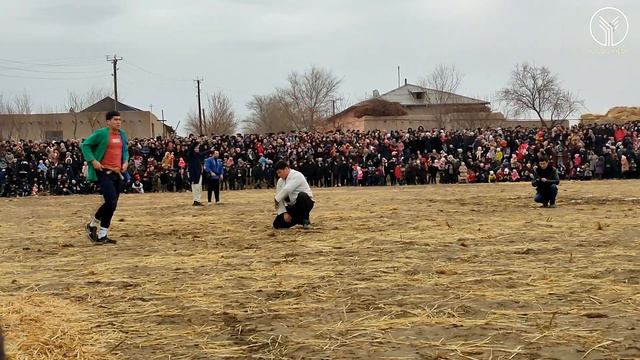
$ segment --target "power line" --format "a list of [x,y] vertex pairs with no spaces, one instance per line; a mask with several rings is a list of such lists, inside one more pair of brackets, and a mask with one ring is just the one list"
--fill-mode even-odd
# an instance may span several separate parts
[[6,70],[10,70],[28,72],[42,73],[49,74],[94,74],[98,72],[99,71],[59,71],[39,70],[22,68],[14,67],[9,67],[1,65],[0,64],[0,69]]
[[186,79],[182,79],[170,77],[163,74],[154,72],[135,64],[128,60],[125,64],[130,65],[137,69],[149,74],[152,75],[160,77],[170,81],[181,82],[189,82],[192,80]]
[[0,58],[0,61],[5,62],[28,65],[45,66],[86,66],[91,66],[95,64],[87,64],[83,65],[77,64],[60,64],[59,61],[66,61],[84,59],[98,59],[98,57],[80,57],[78,58],[67,58],[57,59],[43,60],[46,62],[32,62],[20,60],[11,60],[13,59]]
[[0,73],[0,77],[16,78],[20,79],[24,79],[47,80],[82,80],[100,78],[104,78],[105,75],[100,75],[85,77],[42,77],[28,76],[24,76],[9,74],[4,74]]

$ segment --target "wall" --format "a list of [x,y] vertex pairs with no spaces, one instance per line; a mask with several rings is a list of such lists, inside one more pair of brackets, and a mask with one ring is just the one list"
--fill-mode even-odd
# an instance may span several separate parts
[[[461,114],[457,113],[444,116],[441,122],[438,117],[433,115],[409,115],[397,117],[364,117],[364,131],[378,129],[390,131],[393,130],[405,130],[409,128],[415,129],[421,126],[427,129],[435,128],[456,129],[495,128],[499,127],[506,128],[519,126],[526,127],[539,128],[541,125],[539,121],[506,120],[501,113],[479,114]],[[569,126],[569,121],[560,122],[560,124],[567,127]]]
[[358,118],[353,115],[355,110],[351,110],[342,114],[335,116],[332,120],[328,121],[323,124],[316,126],[316,130],[322,132],[328,132],[336,130],[334,129],[353,130],[364,130],[364,122],[363,118]]
[[[74,138],[74,130],[77,122],[77,129],[75,129],[75,138],[86,138],[96,129],[106,126],[106,112],[80,112],[74,113],[30,114],[31,115],[7,114],[0,114],[0,139],[50,140]],[[148,111],[135,111],[131,112],[121,112],[122,122],[122,127],[129,138],[142,138],[162,136],[162,124],[157,117]]]
[[491,113],[490,107],[480,104],[461,104],[459,105],[442,105],[420,106],[406,106],[405,108],[409,115],[435,115],[455,113]]

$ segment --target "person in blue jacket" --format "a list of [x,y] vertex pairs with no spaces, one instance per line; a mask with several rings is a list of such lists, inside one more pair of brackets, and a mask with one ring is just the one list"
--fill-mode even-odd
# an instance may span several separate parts
[[205,162],[204,169],[208,176],[207,187],[208,205],[211,205],[212,195],[212,191],[215,195],[215,201],[217,205],[220,201],[219,191],[220,187],[220,182],[223,178],[224,172],[224,168],[222,160],[219,159],[219,152],[216,150],[211,150],[211,156],[207,158]]

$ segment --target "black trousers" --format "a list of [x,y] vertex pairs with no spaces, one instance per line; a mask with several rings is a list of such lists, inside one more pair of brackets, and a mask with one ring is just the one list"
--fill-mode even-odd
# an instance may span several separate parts
[[308,194],[303,192],[298,194],[295,204],[286,208],[286,212],[292,217],[292,221],[288,224],[284,219],[284,213],[280,214],[275,218],[273,223],[273,227],[277,229],[284,228],[288,228],[292,227],[296,225],[301,225],[305,223],[303,222],[309,220],[310,213],[314,206],[314,201],[310,198]]
[[214,179],[210,176],[208,181],[207,188],[207,194],[208,202],[210,203],[212,199],[212,190],[215,195],[215,202],[219,202],[220,183],[219,179]]
[[3,335],[1,331],[0,332],[0,360],[5,360],[4,342]]
[[109,229],[113,215],[116,211],[119,195],[121,191],[122,181],[119,174],[114,172],[96,171],[99,183],[104,200],[103,204],[97,211],[95,215],[96,219],[100,220],[100,226]]

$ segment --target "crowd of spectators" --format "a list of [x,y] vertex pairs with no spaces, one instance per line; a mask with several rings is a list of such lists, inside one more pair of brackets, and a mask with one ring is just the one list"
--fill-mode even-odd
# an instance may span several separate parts
[[[130,164],[126,177],[125,192],[179,192],[189,190],[187,150],[192,142],[199,140],[202,154],[217,149],[225,166],[225,175],[221,182],[221,190],[241,190],[249,188],[272,188],[275,183],[274,164],[282,158],[305,175],[313,187],[406,185],[448,183],[474,183],[530,181],[537,156],[542,151],[559,171],[561,179],[577,180],[638,178],[640,174],[637,164],[640,159],[640,121],[623,124],[577,125],[570,128],[559,126],[549,129],[526,128],[459,130],[425,129],[421,127],[404,131],[339,131],[328,133],[300,132],[260,135],[255,134],[215,136],[129,139]],[[82,157],[79,139],[62,141],[0,141],[0,196],[14,196],[90,194],[97,191],[95,185],[87,182],[87,164]]]

